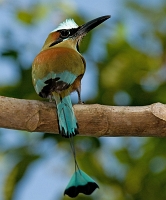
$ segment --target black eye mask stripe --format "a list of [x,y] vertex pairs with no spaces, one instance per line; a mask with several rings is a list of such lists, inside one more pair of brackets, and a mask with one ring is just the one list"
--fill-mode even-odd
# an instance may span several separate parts
[[[63,41],[64,39],[74,36],[74,34],[78,31],[79,27],[78,28],[66,29],[59,30],[60,34],[61,33],[59,38],[50,45],[49,47],[51,47]],[[65,37],[64,34],[64,33],[65,31],[69,31],[69,35],[68,33]],[[63,31],[63,35],[62,33]]]
[[63,39],[62,38],[58,38],[57,40],[52,43],[49,47],[51,47],[63,41]]

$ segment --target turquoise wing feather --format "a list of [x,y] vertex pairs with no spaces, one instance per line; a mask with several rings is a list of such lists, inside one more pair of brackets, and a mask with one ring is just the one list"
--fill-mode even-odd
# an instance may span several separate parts
[[71,85],[75,80],[77,77],[77,76],[68,71],[66,71],[59,73],[51,72],[47,74],[44,78],[36,80],[35,82],[36,82],[34,86],[37,93],[38,94],[42,97],[46,98],[50,95],[53,90],[57,91],[61,91],[65,89]]

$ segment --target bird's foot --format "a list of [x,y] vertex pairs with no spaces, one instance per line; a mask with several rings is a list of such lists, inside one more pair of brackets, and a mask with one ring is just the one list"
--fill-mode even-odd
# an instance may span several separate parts
[[78,103],[79,104],[83,104],[81,105],[85,104],[83,101],[79,100]]
[[53,98],[52,95],[50,95],[48,96],[49,102],[53,102]]

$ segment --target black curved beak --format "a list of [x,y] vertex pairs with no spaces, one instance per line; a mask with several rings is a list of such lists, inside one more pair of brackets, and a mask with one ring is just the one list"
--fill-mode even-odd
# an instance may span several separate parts
[[92,20],[88,22],[83,25],[81,25],[78,29],[77,34],[76,32],[77,36],[83,36],[87,34],[88,32],[96,27],[100,24],[103,23],[103,22],[111,17],[111,15],[105,15],[107,16],[102,16]]

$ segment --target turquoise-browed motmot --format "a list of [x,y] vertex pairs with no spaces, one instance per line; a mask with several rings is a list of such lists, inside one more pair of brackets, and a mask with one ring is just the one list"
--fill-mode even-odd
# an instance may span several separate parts
[[106,20],[111,17],[107,15],[95,19],[83,25],[79,26],[72,19],[68,19],[64,22],[60,24],[57,28],[50,33],[43,46],[40,53],[35,57],[32,67],[32,79],[34,87],[38,95],[44,98],[54,99],[56,104],[58,121],[59,127],[59,133],[64,137],[69,138],[75,162],[75,172],[66,188],[64,193],[72,197],[76,197],[79,193],[83,193],[88,195],[92,193],[98,186],[93,179],[86,174],[86,173],[79,169],[76,159],[74,146],[72,142],[72,137],[79,133],[78,130],[78,126],[71,102],[70,93],[77,90],[79,103],[81,103],[81,80],[85,72],[86,66],[85,60],[79,52],[79,45],[82,38],[91,30]]

